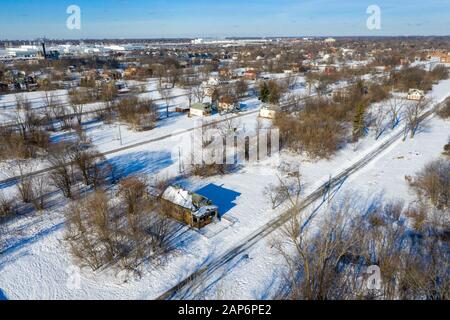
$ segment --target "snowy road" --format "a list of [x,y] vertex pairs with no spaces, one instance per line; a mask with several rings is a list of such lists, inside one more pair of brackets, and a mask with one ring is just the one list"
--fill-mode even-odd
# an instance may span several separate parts
[[[240,244],[231,248],[224,253],[202,267],[183,280],[166,292],[158,297],[159,300],[177,299],[175,300],[195,299],[195,295],[202,292],[217,281],[217,274],[222,276],[227,273],[229,265],[238,262],[247,250],[279,228],[300,212],[304,210],[328,193],[332,193],[331,190],[339,189],[351,175],[365,167],[396,142],[402,139],[404,135],[404,127],[398,129],[397,133],[385,141],[374,150],[370,152],[355,163],[342,171],[304,198],[299,208],[294,211],[288,208],[285,212],[269,222],[242,240]],[[435,107],[425,113],[420,117],[422,121],[433,115],[441,104],[437,104]],[[310,215],[306,221],[308,224],[314,217],[315,213]],[[324,198],[323,202],[327,201]]]

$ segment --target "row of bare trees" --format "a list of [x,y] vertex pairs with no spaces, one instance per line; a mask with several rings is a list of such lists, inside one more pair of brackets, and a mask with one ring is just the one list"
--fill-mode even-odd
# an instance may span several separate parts
[[426,91],[431,90],[433,85],[438,81],[448,79],[449,75],[447,68],[443,65],[438,65],[432,71],[427,71],[419,67],[407,67],[402,69],[398,71],[393,72],[390,78],[387,82],[390,85],[394,85],[397,90],[403,91],[407,91],[412,88],[419,89]]
[[325,99],[319,98],[314,98],[306,100],[302,111],[289,114],[279,112],[273,124],[278,127],[280,131],[282,146],[297,152],[305,152],[310,156],[314,158],[329,158],[340,148],[345,141],[346,133],[345,123],[351,110],[346,104],[336,105]]
[[410,185],[416,193],[419,199],[423,202],[430,201],[432,205],[442,210],[448,210],[450,207],[450,162],[444,158],[429,163],[413,178],[409,178]]
[[31,104],[26,100],[23,105],[23,109],[18,109],[13,126],[0,126],[0,159],[21,158],[27,158],[34,157],[45,150],[50,144],[48,133],[42,129],[42,120],[34,112],[31,108]]
[[145,263],[153,265],[159,263],[170,248],[170,240],[175,228],[174,222],[170,219],[168,214],[153,196],[148,193],[148,186],[146,182],[140,179],[133,177],[121,181],[116,191],[110,193],[103,190],[99,190],[85,198],[72,202],[66,212],[68,223],[66,237],[72,253],[81,265],[88,266],[94,270],[113,265],[120,269],[139,273],[139,267]]
[[148,130],[154,128],[158,119],[158,114],[157,105],[152,102],[154,101],[147,99],[140,99],[133,97],[135,98],[128,98],[121,100],[113,107],[117,108],[119,119],[127,123],[135,130]]
[[[443,232],[450,227],[442,212],[437,212],[430,208],[405,208],[403,204],[394,202],[377,205],[369,210],[359,207],[355,199],[347,198],[328,209],[319,232],[306,222],[305,217],[293,219],[283,230],[281,239],[276,242],[276,247],[286,263],[287,268],[286,277],[287,284],[283,293],[285,298],[294,299],[317,300],[378,299],[448,299],[450,294],[450,285],[447,274],[448,270],[447,248],[448,241]],[[421,217],[421,228],[410,230],[405,221],[410,217]],[[380,271],[380,279],[373,279],[370,271],[375,265]]]
[[[274,240],[274,247],[283,259],[286,267],[285,280],[279,291],[279,298],[313,300],[384,299],[415,299],[446,300],[450,298],[450,281],[448,277],[448,253],[450,222],[448,214],[450,185],[450,168],[447,160],[440,159],[429,164],[413,178],[407,177],[412,189],[418,194],[418,201],[407,206],[402,202],[363,199],[356,195],[347,195],[333,202],[329,200],[327,206],[323,211],[323,218],[310,219],[309,213],[298,213],[298,201],[289,204],[293,217],[283,228],[279,237]],[[279,185],[268,188],[272,195],[284,195],[282,201],[289,199],[297,199],[297,183],[281,177]],[[379,270],[380,274],[373,274],[374,270]]]
[[443,104],[443,106],[439,109],[438,114],[441,118],[446,119],[450,119],[450,99],[447,99]]
[[2,199],[4,216],[16,213],[20,205],[19,198],[23,205],[31,205],[37,212],[46,209],[49,195],[52,191],[57,190],[61,192],[66,198],[73,199],[78,197],[81,189],[86,188],[91,188],[96,190],[107,184],[107,182],[113,181],[113,167],[104,161],[104,157],[95,150],[82,148],[84,147],[78,143],[72,144],[62,143],[52,147],[47,155],[48,161],[52,169],[48,174],[36,174],[37,167],[35,163],[25,160],[15,160],[11,162],[6,170],[7,175],[11,177],[15,177],[16,196],[7,198],[3,196]]

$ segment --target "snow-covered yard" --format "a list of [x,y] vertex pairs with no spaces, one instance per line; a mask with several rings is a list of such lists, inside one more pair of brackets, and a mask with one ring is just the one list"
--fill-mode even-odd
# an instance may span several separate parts
[[[0,291],[7,299],[154,299],[203,265],[238,244],[250,234],[279,215],[283,211],[282,207],[272,210],[271,205],[264,195],[264,188],[271,183],[275,183],[277,170],[273,163],[267,161],[248,165],[233,173],[204,179],[190,178],[179,181],[186,187],[208,197],[221,207],[222,221],[198,231],[184,229],[178,240],[177,250],[162,264],[144,271],[141,278],[127,278],[111,269],[94,272],[87,268],[79,270],[71,257],[64,238],[64,218],[62,205],[42,213],[19,217],[6,225],[0,236],[7,236],[6,250],[0,255]],[[339,195],[358,190],[363,196],[372,197],[380,194],[388,198],[411,200],[404,177],[415,173],[427,162],[438,157],[449,138],[450,123],[435,117],[428,120],[419,134],[412,140],[398,141],[366,167],[350,178],[339,191]],[[271,248],[271,237],[261,241],[248,252],[248,256],[229,266],[218,276],[219,280],[207,290],[210,298],[245,299],[270,298],[274,288],[280,283],[282,270],[281,261]],[[109,155],[108,161],[123,167],[128,174],[170,176],[177,176],[179,166],[177,153],[189,137],[187,133],[167,139]],[[394,130],[387,130],[377,141],[372,131],[363,139],[356,149],[350,144],[330,160],[312,162],[305,157],[286,153],[282,153],[282,160],[299,165],[305,187],[304,194],[309,194],[328,179],[364,156],[399,130],[400,126]],[[88,134],[102,153],[119,147],[118,126],[94,123],[86,125]],[[163,121],[150,133],[153,138],[189,129],[194,123],[185,116],[176,116]],[[149,133],[134,133],[122,127],[122,141],[125,146],[149,139]],[[450,94],[450,79],[438,84],[430,94],[437,101],[441,101]],[[249,131],[254,130],[257,122],[256,114],[252,113],[240,119],[241,125]],[[257,110],[260,104],[255,98],[246,102],[249,110]],[[4,186],[2,191],[12,191],[12,186]],[[62,201],[56,196],[56,201]]]

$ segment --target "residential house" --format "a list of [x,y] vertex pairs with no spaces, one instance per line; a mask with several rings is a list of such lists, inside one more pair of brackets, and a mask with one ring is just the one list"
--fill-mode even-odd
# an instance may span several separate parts
[[161,197],[164,203],[169,209],[168,211],[171,217],[194,228],[200,229],[211,223],[218,218],[218,207],[216,206],[207,198],[189,191],[185,190],[179,186],[169,186],[164,192]]
[[280,108],[278,105],[270,104],[263,104],[261,108],[259,113],[259,117],[263,118],[274,119],[276,116],[279,111],[280,113]]
[[413,100],[417,101],[422,100],[425,96],[424,92],[423,90],[415,89],[410,89],[408,93],[407,98],[409,100]]
[[218,111],[221,113],[226,113],[235,111],[239,109],[238,102],[237,104],[237,99],[234,97],[229,95],[225,95],[221,97],[218,104]]
[[232,77],[232,71],[231,73],[230,69],[226,68],[223,68],[219,70],[219,74],[220,78],[224,79],[228,79]]
[[137,69],[136,67],[131,67],[131,66],[126,69],[125,68],[124,74],[124,78],[125,76],[127,78],[132,77],[136,75],[138,70]]
[[245,79],[250,80],[256,80],[257,78],[257,72],[255,70],[251,69],[245,71],[243,76],[244,76]]
[[180,113],[189,113],[190,109],[188,106],[184,106],[180,105],[181,106],[176,106],[175,108],[175,112]]
[[410,64],[410,60],[407,58],[404,58],[400,59],[400,65],[403,66],[408,66]]
[[439,59],[441,63],[450,63],[450,55],[448,52],[438,51],[432,51],[434,52],[430,52],[428,59],[437,58]]
[[338,66],[334,65],[327,64],[317,65],[319,71],[325,73],[327,75],[329,75],[337,71],[338,70]]
[[332,95],[333,100],[336,101],[341,101],[346,99],[350,97],[350,93],[349,90],[345,89],[342,89],[341,88],[333,90]]
[[211,104],[207,103],[194,103],[193,105],[192,103],[189,113],[189,117],[196,116],[202,117],[211,115],[212,113],[212,108]]

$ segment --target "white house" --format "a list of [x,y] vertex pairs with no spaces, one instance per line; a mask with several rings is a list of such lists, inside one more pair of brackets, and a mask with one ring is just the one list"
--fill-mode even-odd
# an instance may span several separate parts
[[281,111],[280,110],[279,106],[272,104],[264,104],[261,108],[259,113],[259,117],[263,118],[274,119],[276,116],[277,112]]
[[190,109],[189,114],[190,117],[195,116],[203,117],[204,116],[208,116],[212,114],[212,109],[211,104],[207,103],[193,103]]
[[416,100],[414,101],[422,100],[425,96],[425,95],[423,90],[415,89],[410,89],[408,93],[407,98],[409,100]]

